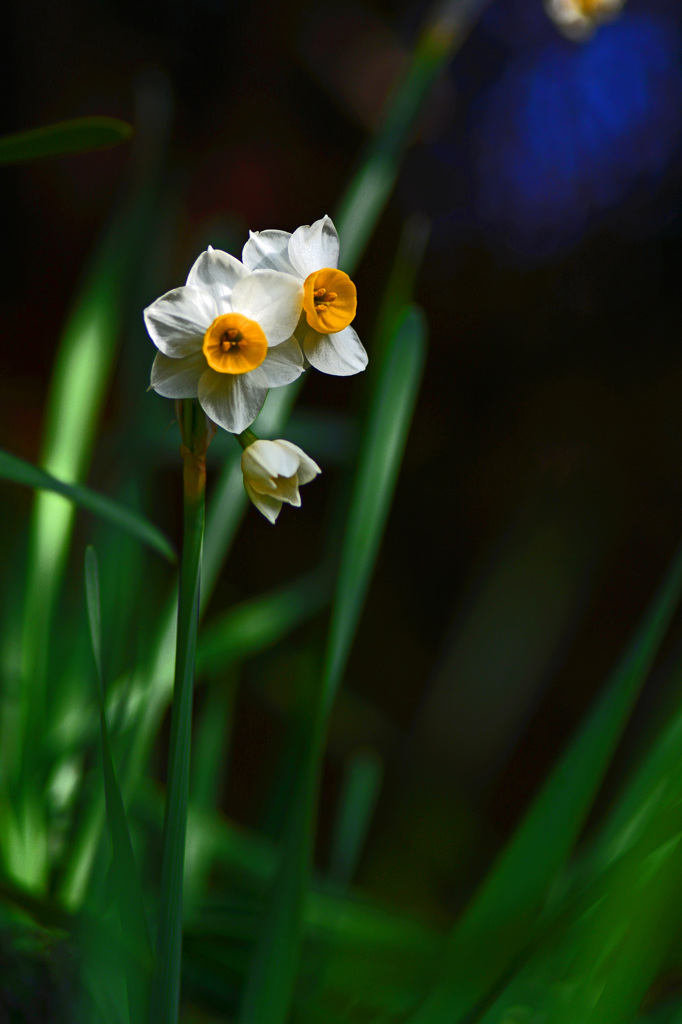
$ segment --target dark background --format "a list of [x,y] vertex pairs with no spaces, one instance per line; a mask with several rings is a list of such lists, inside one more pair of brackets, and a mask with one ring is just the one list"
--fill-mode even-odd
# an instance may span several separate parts
[[[424,382],[383,547],[332,731],[322,823],[348,752],[368,744],[382,756],[386,781],[362,871],[373,890],[433,914],[452,913],[470,889],[594,696],[634,628],[679,541],[682,495],[680,221],[682,95],[678,4],[630,2],[618,20],[584,44],[566,41],[532,0],[497,0],[483,17],[434,91],[404,163],[398,186],[356,276],[360,299],[356,325],[372,356],[371,331],[404,220],[416,211],[428,217],[431,233],[416,291],[430,323],[430,347]],[[12,2],[3,14],[5,133],[88,113],[137,120],[136,97],[149,86],[171,93],[174,113],[164,179],[173,186],[162,289],[181,284],[198,251],[210,241],[239,253],[248,229],[294,228],[333,211],[428,10],[417,3],[344,4],[195,2]],[[84,266],[129,172],[130,146],[3,170],[1,445],[36,461],[55,344]],[[301,511],[285,510],[274,531],[251,510],[216,596],[215,609],[284,581],[319,557],[340,476],[333,465],[305,493]],[[250,825],[262,818],[268,773],[281,750],[283,697],[259,682],[281,664],[265,654],[246,673],[237,709],[234,777],[225,807]],[[674,694],[677,628],[642,700],[603,799],[614,790],[633,753]],[[362,405],[362,381],[310,375],[301,400],[302,409],[353,412]],[[156,520],[178,531],[164,498],[172,487],[170,470],[158,480]],[[122,412],[113,398],[104,429]]]

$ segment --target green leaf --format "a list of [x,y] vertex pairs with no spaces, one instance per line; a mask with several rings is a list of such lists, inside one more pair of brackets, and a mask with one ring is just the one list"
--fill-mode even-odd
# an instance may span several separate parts
[[[325,569],[318,570],[258,598],[238,605],[212,620],[198,637],[197,662],[198,671],[207,674],[224,674],[238,661],[277,642],[327,603],[331,592],[331,583]],[[133,736],[134,748],[122,778],[123,791],[137,778],[172,694],[174,629],[168,634],[167,647],[158,653],[147,675],[142,669],[132,680],[127,679],[120,682],[127,696],[127,706],[122,727],[127,739]],[[72,855],[61,892],[62,898],[68,906],[76,906],[81,899],[92,864],[103,811],[93,805],[72,847]]]
[[172,562],[176,562],[176,555],[172,544],[160,530],[139,514],[102,495],[81,485],[66,483],[51,474],[16,456],[0,449],[0,478],[33,488],[51,491],[64,497],[70,501],[122,529]]
[[100,116],[78,118],[17,133],[0,138],[0,164],[22,162],[50,156],[83,152],[110,147],[131,139],[134,130],[130,124],[115,118]]
[[632,1019],[659,972],[664,971],[679,950],[680,921],[679,908],[682,891],[682,805],[678,802],[653,819],[638,842],[607,869],[570,907],[570,913],[535,938],[535,951],[482,1018],[481,1024],[496,1024],[511,1017],[514,1007],[526,1006],[528,1019],[542,1019],[558,1024],[571,1024],[578,1019],[597,1024],[617,1024]]
[[250,969],[239,1019],[244,1024],[284,1024],[288,1015],[297,972],[305,899],[309,883],[318,779],[331,706],[346,665],[386,521],[420,381],[425,351],[426,324],[419,309],[409,306],[399,321],[388,345],[362,438],[360,459],[352,492],[321,685],[313,713],[307,749],[303,753],[284,842],[281,865]]
[[369,143],[358,170],[347,188],[335,218],[341,241],[341,268],[351,273],[358,261],[394,188],[403,156],[418,116],[436,80],[466,38],[470,27],[490,0],[467,0],[461,4],[435,5],[435,13],[426,24],[406,72],[387,101],[380,125]]
[[95,550],[88,546],[85,557],[85,576],[88,616],[93,652],[98,680],[98,699],[100,714],[104,783],[107,814],[112,850],[112,876],[126,953],[125,961],[130,1017],[131,1022],[144,1021],[147,1011],[153,956],[149,931],[144,909],[144,897],[135,859],[125,810],[114,765],[106,716],[101,647],[101,615],[98,568]]
[[[126,309],[130,283],[142,252],[142,243],[152,207],[152,192],[146,186],[129,195],[101,239],[60,339],[47,401],[43,443],[40,459],[41,467],[61,481],[77,484],[85,476],[93,450],[97,428],[109,384]],[[75,504],[42,489],[36,496],[29,530],[28,557],[24,595],[21,664],[22,680],[14,756],[6,767],[6,776],[15,781],[20,794],[17,802],[17,832],[22,841],[13,844],[7,868],[13,876],[37,887],[46,885],[48,861],[44,790],[50,766],[46,761],[46,746],[37,740],[47,731],[49,643],[52,621],[62,584],[75,515]]]
[[[175,668],[168,764],[166,805],[164,821],[159,905],[156,934],[156,967],[153,980],[149,1024],[177,1024],[179,1008],[182,942],[184,865],[188,804],[190,756],[196,639],[198,625],[205,509],[205,481],[201,478],[199,485],[192,474],[190,459],[184,459],[183,542],[179,586]],[[196,445],[203,445],[207,428],[205,415],[196,400],[184,400],[182,404],[182,436],[190,451],[197,451]]]
[[385,526],[421,378],[426,348],[426,322],[422,312],[415,306],[410,306],[397,322],[380,375],[369,418],[362,436],[360,459],[352,495],[332,618],[323,685],[325,714],[330,709],[348,658]]
[[348,886],[352,881],[362,852],[379,794],[383,772],[383,764],[375,750],[361,749],[353,752],[345,766],[342,792],[340,797],[330,853],[330,875],[343,886]]
[[513,837],[451,935],[435,986],[408,1024],[442,1024],[463,1019],[501,978],[515,955],[524,948],[552,882],[556,879],[579,835],[632,708],[657,653],[682,594],[682,551],[655,597],[646,616],[593,709],[559,761]]
[[202,629],[197,651],[197,666],[200,673],[222,674],[229,666],[273,645],[325,606],[331,596],[332,584],[328,570],[322,567],[294,581],[252,600],[237,605],[211,620]]

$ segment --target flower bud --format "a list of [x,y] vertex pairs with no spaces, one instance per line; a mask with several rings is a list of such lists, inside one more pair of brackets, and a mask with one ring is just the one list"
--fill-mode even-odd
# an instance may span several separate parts
[[285,440],[272,441],[259,439],[248,445],[243,451],[241,463],[246,493],[255,506],[270,522],[275,523],[284,502],[297,507],[301,504],[299,486],[307,483],[321,472],[320,467],[297,446]]

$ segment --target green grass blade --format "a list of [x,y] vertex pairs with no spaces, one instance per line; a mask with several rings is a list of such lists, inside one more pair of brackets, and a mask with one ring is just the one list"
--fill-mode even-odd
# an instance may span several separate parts
[[144,517],[112,500],[82,485],[71,484],[59,479],[42,469],[8,452],[0,450],[0,478],[36,489],[52,491],[129,533],[171,562],[176,561],[176,555],[172,544],[164,534]]
[[[242,659],[277,642],[328,603],[331,592],[331,583],[326,570],[318,570],[270,593],[236,606],[213,620],[202,632],[197,643],[197,671],[209,676],[222,675]],[[154,668],[157,674],[151,687],[143,677],[119,681],[127,692],[126,717],[123,726],[126,736],[133,734],[133,751],[121,780],[125,792],[127,782],[137,777],[171,697],[173,674],[173,631],[164,651],[164,659],[157,655]],[[67,906],[76,907],[81,901],[92,865],[104,809],[93,806],[72,848],[73,854],[62,883],[61,896]]]
[[214,856],[213,845],[210,830],[197,826],[193,820],[194,811],[205,814],[219,807],[225,783],[234,714],[234,703],[237,687],[237,673],[230,673],[227,678],[223,677],[220,683],[208,690],[194,729],[194,755],[191,767],[187,838],[184,869],[185,917],[190,918],[203,895]]
[[352,496],[331,625],[323,689],[325,714],[331,706],[347,661],[364,600],[376,559],[394,488],[422,373],[425,352],[426,322],[420,310],[413,305],[399,319],[387,351],[372,409],[361,443],[361,455]]
[[112,848],[112,875],[126,954],[125,962],[130,1016],[131,1022],[144,1021],[147,1012],[153,956],[147,920],[145,915],[143,892],[133,850],[127,819],[114,765],[106,716],[101,645],[101,613],[98,566],[94,549],[88,546],[85,557],[85,575],[88,618],[94,658],[97,672],[106,809]]
[[409,1024],[442,1024],[463,1019],[501,978],[515,954],[524,947],[549,888],[563,866],[579,834],[628,717],[682,595],[682,553],[679,553],[642,623],[590,715],[568,747],[467,911],[453,929],[436,986],[411,1018]]
[[490,0],[451,0],[447,4],[437,3],[433,14],[426,24],[404,77],[388,100],[381,124],[370,142],[356,174],[352,180],[335,215],[335,221],[341,240],[341,268],[350,273],[357,263],[394,188],[403,154],[424,101],[437,78],[466,37],[470,28]]
[[248,976],[239,1018],[241,1024],[284,1024],[288,1015],[296,976],[305,899],[309,882],[319,768],[325,741],[328,716],[348,658],[387,517],[419,385],[424,360],[426,327],[422,313],[411,306],[400,320],[388,347],[364,434],[345,535],[323,675],[307,748],[304,753],[286,831],[280,868]]
[[[48,400],[41,463],[45,470],[64,482],[75,483],[84,476],[93,450],[95,435],[112,370],[126,303],[127,288],[138,260],[151,203],[150,193],[140,190],[128,200],[108,229],[95,256],[59,343]],[[61,587],[76,507],[59,495],[42,489],[36,496],[29,536],[29,550],[23,615],[22,678],[15,762],[7,766],[9,778],[18,779],[17,828],[3,838],[3,851],[10,874],[37,887],[45,886],[48,861],[43,795],[48,766],[41,761],[46,747],[35,739],[46,730],[48,643],[55,604]]]
[[17,133],[0,138],[0,165],[33,160],[38,158],[107,148],[129,140],[133,134],[132,126],[118,119],[102,116],[92,116],[79,118]]
[[[682,746],[682,706],[678,705],[676,709],[663,717],[663,724],[636,767],[609,816],[591,845],[577,865],[576,878],[593,876],[603,870],[616,858],[625,852],[638,840],[654,817],[667,807],[682,799],[682,775],[680,757]],[[682,666],[678,665],[675,672],[674,685],[678,684]]]
[[[682,806],[678,804],[663,815],[668,838],[644,858],[627,857],[591,921],[583,930],[583,938],[570,976],[576,983],[579,1017],[595,1024],[617,1024],[636,1012],[643,998],[671,953],[679,948],[681,926],[679,910],[682,893]],[[572,1007],[564,1005],[548,1019],[556,1019],[557,1024],[571,1024],[576,1018]],[[582,1003],[588,1011],[584,1018],[580,1011]]]
[[[422,923],[402,914],[354,896],[350,898],[342,894],[315,887],[308,892],[305,904],[305,925],[311,936],[318,936],[344,944],[358,945],[368,949],[379,947],[399,951],[405,948],[418,952],[421,948],[431,960],[445,937]],[[190,819],[192,826],[202,830],[210,839],[217,863],[232,877],[244,882],[247,893],[260,892],[274,878],[277,868],[278,854],[274,844],[260,834],[233,824],[220,813],[203,811],[190,806]],[[158,829],[163,814],[162,799],[159,790],[146,780],[139,788],[134,803],[135,812],[142,823]],[[220,920],[217,928],[229,938],[231,934],[223,924],[220,898],[213,892],[201,910],[194,915],[192,929],[201,931],[218,916]],[[234,899],[234,890],[228,892],[228,901]]]
[[205,505],[205,461],[201,470],[192,453],[205,454],[206,418],[197,401],[184,400],[183,405],[182,436],[189,453],[183,459],[184,498],[183,503],[183,543],[179,585],[175,674],[171,720],[166,807],[164,822],[160,899],[156,938],[156,960],[149,1020],[151,1024],[177,1024],[179,1008],[183,911],[183,883],[189,785],[189,776],[196,638],[198,625]]
[[583,895],[558,926],[540,934],[534,943],[535,951],[482,1018],[481,1024],[495,1024],[509,1015],[513,1007],[524,1006],[529,1016],[562,1024],[570,1024],[577,1020],[600,1024],[613,1024],[632,1019],[658,973],[670,964],[671,955],[678,954],[680,928],[679,909],[682,884],[682,804],[678,803],[658,815],[635,846],[608,869]]
[[[161,716],[169,700],[172,685],[177,613],[177,591],[169,601],[163,614],[156,634],[151,663],[146,665],[130,687],[132,708],[130,717],[135,723],[136,731],[130,763],[130,775],[135,776],[147,754]],[[228,459],[212,491],[210,506],[207,514],[203,556],[200,608],[203,614],[226,559],[233,539],[248,505],[240,464],[240,450],[235,443],[233,455]],[[271,390],[257,422],[259,431],[265,436],[276,436],[284,425],[300,388],[300,381],[286,387]],[[227,633],[226,637],[238,645],[236,635]],[[248,632],[248,624],[242,621],[241,626]],[[140,702],[144,708],[144,713],[140,715]],[[254,605],[254,615],[260,614]],[[223,665],[230,664],[227,658]]]
[[330,876],[343,887],[351,885],[364,845],[379,794],[383,772],[382,760],[374,750],[355,750],[346,764],[341,797],[339,803],[332,841],[330,860]]
[[332,581],[326,567],[309,573],[297,580],[260,597],[237,605],[213,619],[203,628],[197,650],[197,671],[210,674],[222,673],[231,665],[275,644],[324,607],[331,597]]

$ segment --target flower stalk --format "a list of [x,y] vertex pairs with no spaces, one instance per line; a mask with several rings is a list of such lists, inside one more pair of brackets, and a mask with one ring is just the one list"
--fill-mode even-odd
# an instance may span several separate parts
[[182,437],[181,453],[183,461],[183,538],[179,585],[175,675],[171,717],[171,727],[161,873],[161,889],[156,940],[156,961],[152,991],[150,1024],[177,1024],[179,1006],[182,939],[183,881],[188,798],[192,710],[205,507],[206,452],[215,429],[196,400],[183,400],[176,404]]

